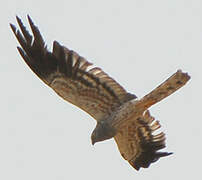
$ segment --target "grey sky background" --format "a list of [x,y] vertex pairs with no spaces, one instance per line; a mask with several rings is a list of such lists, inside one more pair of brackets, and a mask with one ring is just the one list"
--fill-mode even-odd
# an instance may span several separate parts
[[[80,0],[50,1],[8,0],[1,4],[0,19],[0,52],[0,80],[1,84],[0,103],[1,114],[0,123],[0,179],[5,180],[46,180],[87,179],[125,179],[129,180],[136,179],[141,180],[154,179],[158,180],[183,179],[201,179],[202,141],[201,114],[202,87],[201,83],[202,51],[202,0],[127,0],[123,1],[115,0]],[[167,136],[167,151],[175,153],[171,156],[164,158],[153,164],[147,169],[141,169],[137,173],[121,156],[113,139],[92,146],[90,139],[91,132],[95,126],[95,122],[89,115],[58,97],[54,92],[35,76],[23,61],[16,50],[17,42],[9,27],[8,22],[16,24],[15,15],[19,15],[27,25],[26,14],[31,16],[43,35],[49,49],[52,49],[52,41],[56,40],[83,56],[91,62],[100,67],[129,91],[141,97],[150,91],[179,69],[186,71],[191,75],[191,81],[184,87],[171,96],[151,108],[152,115],[160,121]]]

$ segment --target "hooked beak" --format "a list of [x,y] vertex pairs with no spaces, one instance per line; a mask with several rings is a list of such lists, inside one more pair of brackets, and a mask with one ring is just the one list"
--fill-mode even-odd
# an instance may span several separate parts
[[91,142],[93,146],[96,142],[94,140],[93,139]]

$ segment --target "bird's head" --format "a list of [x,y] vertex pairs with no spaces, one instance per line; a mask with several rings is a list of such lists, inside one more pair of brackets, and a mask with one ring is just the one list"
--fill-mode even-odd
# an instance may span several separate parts
[[92,131],[91,140],[93,145],[97,142],[106,140],[111,138],[115,136],[116,134],[116,130],[112,127],[109,125],[110,124],[104,121],[99,121],[96,126],[93,132]]

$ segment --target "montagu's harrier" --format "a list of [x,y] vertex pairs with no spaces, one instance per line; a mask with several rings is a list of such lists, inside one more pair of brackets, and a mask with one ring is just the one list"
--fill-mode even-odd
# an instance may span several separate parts
[[28,15],[28,20],[32,30],[33,36],[27,31],[21,20],[17,16],[17,21],[20,28],[21,32],[12,24],[10,24],[15,35],[21,46],[17,48],[20,54],[26,63],[39,78],[56,92],[60,96],[67,101],[82,109],[93,117],[98,122],[91,136],[92,144],[112,138],[114,138],[117,144],[122,157],[126,160],[138,171],[141,167],[146,168],[152,163],[156,161],[161,157],[170,155],[170,153],[158,151],[165,147],[165,134],[162,132],[158,134],[154,134],[155,131],[160,128],[159,121],[156,121],[149,113],[148,108],[174,92],[185,84],[190,78],[188,74],[179,70],[159,86],[150,93],[139,100],[137,98],[134,94],[129,93],[120,85],[100,68],[96,67],[91,67],[92,63],[89,62],[84,58],[75,52],[61,45],[55,41],[53,43],[53,48],[52,52],[48,50],[38,29],[34,24],[30,17]]

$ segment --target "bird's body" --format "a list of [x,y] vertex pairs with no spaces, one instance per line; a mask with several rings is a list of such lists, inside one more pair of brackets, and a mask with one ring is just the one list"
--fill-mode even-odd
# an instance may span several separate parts
[[22,33],[16,30],[15,26],[11,24],[12,29],[21,46],[22,47],[18,47],[19,52],[27,64],[38,77],[50,87],[60,96],[65,100],[84,110],[89,114],[97,121],[97,125],[91,136],[92,142],[93,144],[97,142],[112,138],[114,137],[121,154],[134,168],[138,170],[142,167],[146,168],[161,157],[172,154],[165,152],[160,152],[158,151],[165,147],[165,137],[164,133],[161,133],[154,135],[153,132],[160,128],[160,124],[149,113],[148,108],[174,92],[181,87],[191,78],[186,74],[179,71],[166,81],[150,93],[139,100],[135,95],[129,93],[119,84],[101,69],[97,67],[91,68],[92,63],[88,62],[86,59],[74,52],[54,41],[52,52],[48,51],[41,35],[38,29],[33,23],[30,17],[28,16],[29,23],[33,32],[34,38],[28,32],[19,18],[17,16],[17,21],[20,27]]

